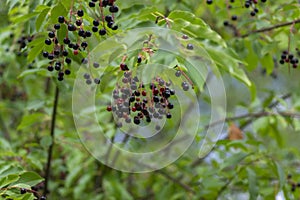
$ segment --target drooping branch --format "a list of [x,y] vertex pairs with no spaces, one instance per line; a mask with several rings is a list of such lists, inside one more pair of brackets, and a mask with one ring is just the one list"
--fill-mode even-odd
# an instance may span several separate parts
[[290,22],[287,22],[279,24],[269,27],[256,30],[250,32],[240,36],[243,38],[245,38],[253,34],[264,32],[270,31],[275,29],[287,26],[294,24],[300,23],[300,19],[295,20]]

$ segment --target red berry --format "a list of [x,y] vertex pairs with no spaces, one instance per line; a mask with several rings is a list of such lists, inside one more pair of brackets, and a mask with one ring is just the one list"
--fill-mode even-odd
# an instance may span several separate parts
[[107,106],[107,111],[110,111],[108,112],[112,111],[112,107],[111,106]]

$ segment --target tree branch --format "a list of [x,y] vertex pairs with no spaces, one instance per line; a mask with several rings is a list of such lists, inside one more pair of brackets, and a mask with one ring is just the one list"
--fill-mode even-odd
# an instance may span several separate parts
[[[238,119],[251,118],[244,123],[240,126],[241,131],[243,129],[254,121],[255,119],[266,116],[269,116],[274,115],[272,116],[280,115],[284,117],[288,117],[299,118],[300,116],[300,114],[298,113],[279,112],[277,113],[265,112],[263,108],[262,110],[256,113],[251,113],[245,114],[238,116],[233,117],[229,117],[225,119],[214,122],[210,124],[205,127],[206,131],[210,126],[213,126],[226,122],[240,120]],[[191,167],[195,167],[201,163],[209,154],[207,154],[204,158],[200,158],[194,161],[191,165]],[[280,102],[281,101],[277,100],[273,102],[266,108],[271,109],[277,106]],[[285,100],[291,97],[293,95],[290,93],[288,93],[279,98]]]
[[52,142],[50,146],[49,147],[48,151],[48,155],[46,167],[45,178],[45,185],[43,195],[46,196],[48,192],[48,184],[50,176],[51,170],[50,171],[51,166],[52,156],[54,143],[55,137],[55,128],[56,116],[58,104],[59,94],[59,90],[58,86],[56,86],[54,102],[53,107],[51,122],[50,137],[51,135]]
[[258,33],[270,31],[281,27],[288,26],[293,24],[300,23],[300,19],[296,19],[298,20],[295,20],[291,22],[287,22],[279,24],[269,27],[256,30],[255,30],[243,35],[240,36],[243,38],[245,38],[253,34]]

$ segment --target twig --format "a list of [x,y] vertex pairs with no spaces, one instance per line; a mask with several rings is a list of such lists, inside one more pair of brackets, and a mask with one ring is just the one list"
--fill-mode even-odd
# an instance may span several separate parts
[[50,172],[52,157],[53,149],[55,137],[55,128],[56,116],[58,104],[59,94],[59,90],[58,86],[56,86],[54,102],[52,116],[51,121],[51,125],[50,134],[52,141],[51,145],[49,146],[48,153],[47,163],[46,166],[45,179],[44,196],[46,196],[48,192],[48,184],[50,176],[51,170]]
[[291,25],[295,24],[300,23],[300,19],[296,19],[298,20],[295,20],[291,22],[287,22],[279,24],[269,27],[256,30],[250,32],[241,36],[243,38],[247,37],[253,34],[258,33],[270,31],[274,29],[276,29],[282,27]]
[[[300,116],[300,114],[296,113],[280,112],[277,113],[265,112],[263,108],[262,110],[256,113],[250,113],[238,116],[233,117],[229,117],[225,119],[214,122],[206,126],[205,129],[207,129],[211,126],[213,126],[226,122],[233,121],[246,118],[250,118],[241,125],[240,128],[242,130],[247,126],[252,123],[255,119],[266,116],[276,115],[280,115],[284,117],[290,117],[299,118]],[[201,163],[209,154],[208,153],[205,157],[195,160],[191,165],[191,167],[195,167]],[[281,101],[277,100],[270,104],[270,105],[266,108],[271,109],[277,106],[280,102]],[[285,100],[291,97],[292,96],[291,92],[280,97],[283,100]]]

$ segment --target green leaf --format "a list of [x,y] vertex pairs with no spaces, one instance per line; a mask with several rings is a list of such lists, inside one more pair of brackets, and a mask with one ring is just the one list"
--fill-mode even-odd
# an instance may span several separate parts
[[44,114],[38,113],[34,113],[29,115],[24,115],[19,126],[18,125],[17,130],[21,130],[25,128],[33,125],[39,122],[43,122],[42,121],[45,116]]
[[34,172],[25,172],[20,174],[19,173],[20,179],[16,182],[19,183],[26,184],[32,186],[36,185],[44,180],[44,178],[43,178],[38,174]]
[[41,52],[41,51],[44,47],[45,43],[44,44],[44,40],[39,40],[40,42],[33,47],[28,54],[27,61],[29,63],[33,62],[36,58]]
[[221,36],[214,31],[201,19],[197,17],[193,14],[189,12],[176,10],[176,11],[171,12],[168,17],[168,19],[170,19],[172,23],[172,29],[181,32],[190,36],[191,37],[196,38],[207,39],[214,42],[219,45],[226,47],[227,45],[225,41],[223,40]]
[[256,200],[258,196],[258,187],[256,174],[252,169],[248,168],[247,167],[248,178],[249,186],[250,200]]
[[221,164],[220,169],[222,170],[228,167],[237,165],[239,163],[243,160],[248,156],[252,154],[248,153],[241,152],[239,153],[233,154],[233,155],[226,159],[224,163]]
[[216,62],[217,66],[222,67],[220,68],[227,72],[234,76],[234,77],[242,82],[248,86],[248,87],[252,87],[252,83],[251,82],[247,76],[245,72],[241,67],[241,61],[238,60],[232,57],[222,49],[218,49],[210,47],[206,49],[213,60]]
[[0,179],[0,188],[2,188],[6,186],[19,180],[20,176],[19,178],[19,175],[15,174],[11,174],[7,176]]
[[19,78],[17,79],[22,78],[29,75],[35,74],[48,77],[52,75],[47,70],[42,68],[37,68],[39,69],[31,69],[23,71],[18,77]]
[[279,190],[281,190],[285,184],[286,180],[285,178],[285,174],[283,169],[281,165],[276,161],[273,161],[274,167],[274,169],[277,175],[279,183]]
[[36,29],[36,31],[40,31],[41,28],[43,23],[44,23],[46,17],[50,9],[49,7],[46,7],[38,16],[35,23]]
[[59,16],[66,16],[68,13],[67,9],[64,6],[60,1],[56,6],[52,8],[51,12],[51,16],[50,18],[52,23],[57,23],[57,20]]
[[38,12],[34,12],[24,15],[19,16],[15,18],[12,17],[11,19],[14,24],[15,22],[15,24],[28,21],[32,18],[39,14]]
[[45,136],[41,139],[40,143],[42,147],[47,148],[52,144],[52,140],[51,136],[47,135],[49,136]]

